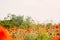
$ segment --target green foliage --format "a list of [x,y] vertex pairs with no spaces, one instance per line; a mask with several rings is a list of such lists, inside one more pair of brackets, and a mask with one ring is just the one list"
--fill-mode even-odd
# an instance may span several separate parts
[[32,27],[35,27],[37,25],[35,24],[34,23],[31,18],[32,17],[28,17],[24,20],[23,21],[23,22],[20,26],[20,28],[24,29]]
[[37,38],[36,34],[28,33],[27,34],[27,35],[25,39],[23,40],[36,40]]
[[7,15],[9,16],[5,17],[5,19],[1,21],[0,20],[0,24],[8,28],[14,27],[15,26],[19,27],[19,24],[20,26],[23,22],[23,16],[19,16],[13,15]]
[[50,28],[52,25],[52,23],[47,23],[46,26],[48,28]]
[[34,20],[30,18],[32,17],[27,16],[27,17],[24,21],[24,16],[17,16],[13,14],[8,14],[8,16],[4,18],[5,19],[0,21],[0,25],[2,25],[6,27],[7,28],[17,27],[24,28],[22,29],[33,27],[37,25],[33,23],[35,22],[31,21]]

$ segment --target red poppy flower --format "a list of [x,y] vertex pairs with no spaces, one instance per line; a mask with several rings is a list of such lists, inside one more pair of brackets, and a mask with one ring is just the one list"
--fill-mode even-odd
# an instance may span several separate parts
[[56,28],[60,28],[60,26],[59,25],[55,25]]
[[0,40],[12,40],[12,37],[11,36],[7,30],[8,29],[6,29],[2,26],[0,26]]
[[55,35],[54,40],[60,40],[60,36],[56,36]]

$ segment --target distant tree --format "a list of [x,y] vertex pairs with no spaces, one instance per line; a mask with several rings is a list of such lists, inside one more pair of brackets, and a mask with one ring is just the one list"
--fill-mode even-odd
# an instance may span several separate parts
[[47,23],[46,26],[48,28],[50,28],[52,25],[52,23]]
[[36,25],[33,21],[33,19],[31,17],[27,16],[27,17],[20,26],[21,28],[25,29],[26,28],[35,27]]
[[1,20],[0,23],[2,25],[3,25],[8,28],[10,27],[14,27],[15,26],[19,27],[19,24],[20,26],[23,22],[23,16],[17,16],[13,14],[9,15],[8,16],[3,19],[5,20]]
[[27,19],[26,17],[24,21],[24,16],[17,16],[13,14],[8,14],[6,18],[5,16],[4,18],[5,19],[0,21],[0,25],[2,25],[6,27],[6,28],[19,27],[25,29],[26,28],[35,27],[36,25],[34,22],[34,21],[31,17],[27,16]]

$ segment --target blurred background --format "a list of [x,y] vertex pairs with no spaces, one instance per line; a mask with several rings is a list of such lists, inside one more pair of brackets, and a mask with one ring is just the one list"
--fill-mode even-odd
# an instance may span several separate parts
[[60,21],[60,0],[0,0],[0,19],[2,19],[8,15],[6,14],[11,14],[20,15],[24,15],[26,18],[26,16],[30,16],[37,22],[44,23],[52,21],[50,22],[55,23],[59,23]]

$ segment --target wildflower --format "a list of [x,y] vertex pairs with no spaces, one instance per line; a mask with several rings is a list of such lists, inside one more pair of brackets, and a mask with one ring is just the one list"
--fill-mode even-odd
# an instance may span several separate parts
[[60,40],[60,36],[54,36],[54,40]]
[[8,29],[6,29],[2,26],[0,26],[0,40],[12,40],[12,37],[11,36],[7,30]]

